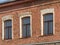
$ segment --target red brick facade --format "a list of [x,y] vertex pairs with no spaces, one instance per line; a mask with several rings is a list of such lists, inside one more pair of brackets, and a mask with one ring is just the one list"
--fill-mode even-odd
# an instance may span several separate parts
[[[40,42],[54,42],[54,41],[59,41],[60,40],[60,2],[59,1],[51,1],[51,2],[48,1],[48,2],[45,2],[40,4],[36,4],[36,5],[35,4],[30,6],[24,7],[21,8],[19,7],[20,4],[15,4],[16,5],[6,6],[6,7],[0,7],[0,45],[21,45],[21,44],[32,44],[32,43],[40,43]],[[55,13],[55,34],[54,35],[48,35],[48,36],[41,36],[41,12],[40,11],[44,9],[54,8],[54,13]],[[31,12],[31,15],[32,15],[32,37],[29,37],[29,38],[24,38],[22,39],[20,38],[20,21],[19,21],[19,18],[21,13],[25,13],[25,12]],[[14,37],[13,39],[10,40],[2,40],[2,17],[7,15],[12,15],[13,16],[13,37]],[[30,3],[30,2],[29,2]],[[22,5],[22,4],[21,4]]]

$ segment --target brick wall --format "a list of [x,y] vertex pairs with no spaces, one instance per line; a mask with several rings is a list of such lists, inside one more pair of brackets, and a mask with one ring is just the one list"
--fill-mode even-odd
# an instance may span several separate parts
[[[27,8],[19,9],[15,10],[15,9],[12,11],[5,11],[1,13],[0,14],[0,45],[15,45],[26,44],[35,43],[46,42],[59,41],[60,39],[60,18],[59,20],[60,16],[60,3],[55,3],[53,4],[49,4],[36,6],[32,6]],[[47,9],[48,8],[54,8],[55,16],[55,34],[54,35],[46,36],[41,36],[41,12],[39,12],[43,9]],[[23,12],[33,12],[31,13],[32,17],[32,37],[28,38],[20,39],[20,26],[19,17],[21,13],[25,13]],[[13,34],[14,38],[11,40],[2,40],[2,17],[7,15],[12,15],[13,17]]]

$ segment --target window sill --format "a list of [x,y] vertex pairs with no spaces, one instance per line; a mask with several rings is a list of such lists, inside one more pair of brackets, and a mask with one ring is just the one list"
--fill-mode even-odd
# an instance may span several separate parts
[[40,37],[51,36],[53,36],[53,34],[48,34],[50,35],[42,35],[38,37]]
[[12,40],[12,38],[8,38],[10,39],[3,39],[6,40]]
[[31,36],[29,37],[23,37],[18,39],[26,39],[31,38]]

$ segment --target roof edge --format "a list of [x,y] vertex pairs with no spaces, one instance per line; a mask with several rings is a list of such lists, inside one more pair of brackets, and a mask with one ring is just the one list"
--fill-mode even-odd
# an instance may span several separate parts
[[2,4],[0,4],[0,9],[2,7],[9,6],[17,4],[21,4],[22,3],[34,1],[35,0],[27,0],[23,1],[15,1]]

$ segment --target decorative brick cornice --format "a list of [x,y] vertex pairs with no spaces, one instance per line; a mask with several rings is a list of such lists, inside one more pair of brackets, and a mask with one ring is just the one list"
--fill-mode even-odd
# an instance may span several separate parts
[[20,1],[22,0],[16,0],[18,1],[14,1],[5,3],[0,4],[0,8],[3,7],[9,6],[17,4],[19,4],[32,1],[34,0],[24,0]]
[[45,2],[37,3],[40,1],[37,2],[33,2],[35,1],[31,2],[29,1],[22,3],[19,4],[17,1],[18,4],[8,6],[2,7],[4,8],[0,7],[0,13],[4,13],[14,11],[23,9],[32,8],[37,6],[41,6],[53,4],[60,3],[60,1],[56,0],[55,1]]

